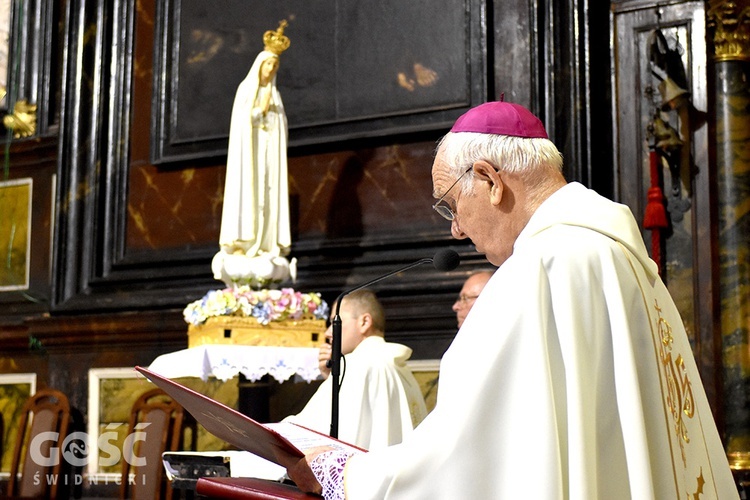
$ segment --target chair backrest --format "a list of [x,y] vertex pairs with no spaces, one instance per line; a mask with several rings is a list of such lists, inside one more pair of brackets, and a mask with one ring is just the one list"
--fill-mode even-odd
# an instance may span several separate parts
[[[68,399],[62,392],[52,389],[41,389],[27,400],[23,407],[11,463],[8,496],[43,498],[56,498],[59,486],[63,481],[60,475],[63,463],[62,444],[69,430],[70,418],[70,407]],[[49,457],[54,465],[40,464],[32,456],[30,445],[35,436],[45,432],[58,433],[58,441],[43,440],[38,451],[41,457]],[[52,447],[57,447],[57,457],[50,456]],[[16,477],[21,473],[21,478]]]
[[122,498],[150,499],[171,498],[172,494],[171,484],[164,480],[164,471],[161,454],[166,451],[177,451],[181,445],[184,411],[181,405],[173,400],[161,389],[156,388],[144,393],[137,399],[132,408],[129,421],[128,436],[135,436],[133,441],[124,445],[120,494]]

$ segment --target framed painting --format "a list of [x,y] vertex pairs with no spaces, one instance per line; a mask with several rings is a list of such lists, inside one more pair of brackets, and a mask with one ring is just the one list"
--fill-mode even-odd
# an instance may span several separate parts
[[25,290],[29,288],[30,250],[32,187],[32,178],[24,178],[0,182],[0,214],[4,214],[0,219],[0,291]]
[[411,369],[413,374],[418,382],[425,400],[428,412],[434,409],[436,402],[439,377],[440,359],[433,359],[431,360],[411,360],[407,361],[407,366]]
[[2,459],[0,463],[0,476],[9,477],[12,455],[16,440],[18,423],[21,416],[21,411],[27,399],[36,392],[37,373],[19,373],[17,374],[0,374],[0,450],[2,450]]
[[226,151],[232,105],[236,91],[263,46],[263,33],[277,28],[281,19],[288,22],[283,34],[290,39],[290,47],[281,54],[277,80],[289,125],[289,146],[294,146],[446,128],[466,109],[483,101],[486,95],[485,0],[424,0],[405,2],[398,0],[359,3],[299,0],[268,2],[240,0],[170,0],[158,3],[155,55],[151,157],[154,163],[223,155]]
[[[131,408],[138,397],[155,386],[131,367],[114,367],[89,369],[88,432],[89,450],[98,450],[98,438],[105,432],[113,436],[109,441],[113,445],[122,453],[122,446],[126,436]],[[224,383],[212,377],[205,382],[198,378],[180,378],[176,380],[188,387],[232,407],[237,407],[239,390],[237,377]],[[111,482],[117,481],[121,473],[122,462],[111,465],[102,465],[100,459],[107,456],[99,454],[98,460],[90,459],[87,465],[87,472],[90,479],[98,481]],[[202,426],[198,425],[197,434],[197,451],[221,450],[225,448],[226,444],[206,431]]]

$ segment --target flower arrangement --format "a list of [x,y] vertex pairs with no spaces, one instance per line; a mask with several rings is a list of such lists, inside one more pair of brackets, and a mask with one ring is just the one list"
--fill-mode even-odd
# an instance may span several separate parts
[[255,290],[246,285],[241,287],[209,291],[204,297],[189,304],[183,311],[183,315],[186,322],[195,325],[200,325],[206,322],[210,317],[227,316],[252,317],[256,318],[259,324],[266,325],[273,321],[312,319],[327,319],[329,314],[328,304],[322,299],[319,293],[302,293],[290,288]]

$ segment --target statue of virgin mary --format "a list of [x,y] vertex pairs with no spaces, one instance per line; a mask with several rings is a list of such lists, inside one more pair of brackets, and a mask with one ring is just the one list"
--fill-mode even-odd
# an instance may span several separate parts
[[220,249],[213,259],[212,268],[215,278],[223,281],[229,286],[249,285],[259,287],[280,282],[294,275],[294,262],[290,263],[286,258],[290,251],[291,243],[289,212],[287,164],[287,148],[288,126],[281,96],[276,86],[276,75],[279,65],[279,55],[289,47],[290,41],[283,33],[287,21],[281,21],[278,30],[264,33],[264,50],[258,54],[248,74],[238,87],[232,108],[220,236]]

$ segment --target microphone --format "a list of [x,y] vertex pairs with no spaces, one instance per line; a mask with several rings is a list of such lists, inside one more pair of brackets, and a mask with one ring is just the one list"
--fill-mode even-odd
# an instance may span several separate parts
[[439,271],[447,272],[457,268],[460,263],[460,256],[454,251],[449,249],[445,249],[437,252],[432,260],[435,268]]
[[423,258],[408,265],[385,274],[341,293],[336,300],[336,308],[332,323],[332,349],[331,358],[325,365],[331,369],[332,385],[332,404],[330,437],[338,438],[339,391],[340,383],[341,333],[341,319],[339,314],[342,300],[349,293],[365,288],[394,275],[426,263],[431,262],[438,271],[446,272],[455,269],[460,264],[460,257],[455,251],[448,249],[443,249],[436,252],[434,257]]
[[[460,264],[460,257],[454,250],[447,249],[437,251],[433,258],[424,258],[410,264],[397,270],[388,273],[358,286],[345,291],[339,295],[336,301],[336,308],[334,318],[339,314],[341,302],[344,296],[348,294],[371,285],[389,277],[427,262],[432,262],[435,268],[439,271],[446,272],[454,269]],[[326,363],[326,368],[331,368],[333,356]]]

